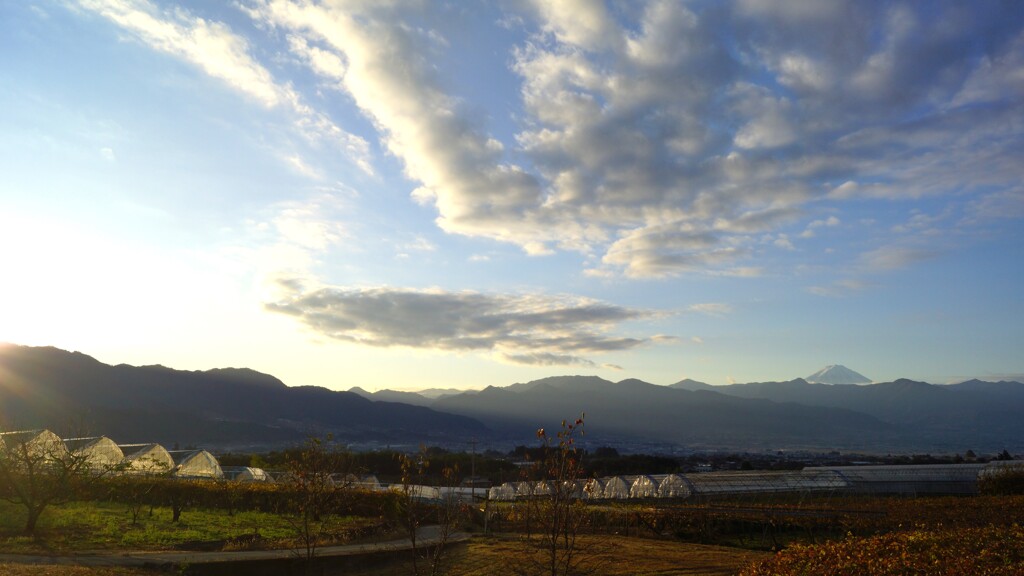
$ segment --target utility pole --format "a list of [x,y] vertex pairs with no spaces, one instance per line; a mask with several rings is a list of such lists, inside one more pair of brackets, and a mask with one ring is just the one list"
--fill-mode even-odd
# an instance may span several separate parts
[[475,487],[476,483],[475,468],[475,450],[477,441],[475,437],[470,439],[471,449],[471,474],[470,478],[471,484],[471,498],[475,503]]

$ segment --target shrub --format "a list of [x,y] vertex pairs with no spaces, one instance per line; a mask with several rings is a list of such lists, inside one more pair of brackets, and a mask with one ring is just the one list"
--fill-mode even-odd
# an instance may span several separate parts
[[980,494],[993,495],[1024,495],[1024,466],[1019,467],[1009,467],[989,473],[979,478],[978,485]]
[[945,576],[972,576],[982,574],[989,576],[1017,576],[1024,573],[1024,528],[1016,524],[1010,526],[993,526],[982,528],[949,528],[926,531],[897,532],[868,538],[851,537],[818,545],[794,545],[765,560],[752,565],[742,571],[740,576],[791,576],[811,574],[822,576],[856,576],[867,574],[874,576],[940,575]]

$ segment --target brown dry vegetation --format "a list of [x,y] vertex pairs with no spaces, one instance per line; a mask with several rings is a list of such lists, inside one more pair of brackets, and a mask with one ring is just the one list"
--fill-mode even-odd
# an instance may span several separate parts
[[[580,550],[585,556],[581,571],[610,576],[645,575],[733,575],[748,564],[766,557],[767,553],[725,547],[616,536],[583,536],[579,538]],[[462,576],[484,576],[507,573],[507,567],[523,560],[524,548],[516,536],[473,541],[453,568],[452,573]]]
[[[606,576],[671,576],[716,576],[735,575],[748,564],[770,557],[769,553],[725,547],[616,536],[596,536],[586,535],[580,537],[581,552],[586,556],[579,572]],[[531,572],[523,543],[517,534],[475,538],[468,543],[451,548],[445,573],[451,576],[503,576]],[[350,574],[357,576],[397,576],[411,573],[402,562],[388,566]],[[542,560],[539,550],[537,560]]]
[[[580,541],[586,555],[586,562],[581,566],[582,572],[610,576],[671,576],[719,576],[734,575],[750,563],[770,557],[768,553],[724,547],[615,536],[583,536]],[[518,573],[516,569],[525,567],[524,547],[517,535],[476,538],[466,544],[453,547],[445,573],[451,576],[501,576]],[[0,563],[0,576],[149,576],[155,572],[131,568],[31,565]],[[387,566],[345,573],[354,576],[404,576],[411,573],[405,562],[397,562]]]

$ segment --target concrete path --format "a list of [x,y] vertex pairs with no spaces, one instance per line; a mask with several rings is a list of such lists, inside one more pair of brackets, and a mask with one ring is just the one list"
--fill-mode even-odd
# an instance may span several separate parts
[[[0,554],[0,562],[42,565],[112,566],[164,568],[178,566],[196,567],[205,565],[290,560],[305,558],[305,549],[277,549],[269,550],[200,552],[196,551],[132,551],[113,553],[105,551],[95,552],[82,552],[74,554],[57,556]],[[316,558],[321,559],[358,556],[412,550],[411,539],[403,538],[384,542],[318,547],[316,551]],[[440,526],[425,526],[417,530],[417,546],[427,548],[440,543]],[[463,542],[471,538],[467,533],[457,532],[449,535],[447,543]]]

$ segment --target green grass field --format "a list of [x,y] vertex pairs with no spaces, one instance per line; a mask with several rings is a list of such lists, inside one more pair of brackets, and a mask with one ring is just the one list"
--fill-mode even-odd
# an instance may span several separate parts
[[[201,549],[204,543],[224,543],[224,549],[253,547],[253,542],[262,547],[290,547],[297,533],[287,516],[253,511],[238,511],[231,515],[221,510],[185,510],[178,522],[171,522],[171,509],[164,507],[154,507],[152,517],[145,508],[134,525],[127,505],[120,504],[87,502],[75,502],[48,507],[42,516],[35,537],[21,536],[26,512],[20,507],[5,501],[0,501],[0,553],[45,554],[78,551],[159,550],[179,547]],[[361,518],[337,518],[333,526],[340,531],[369,521]]]

